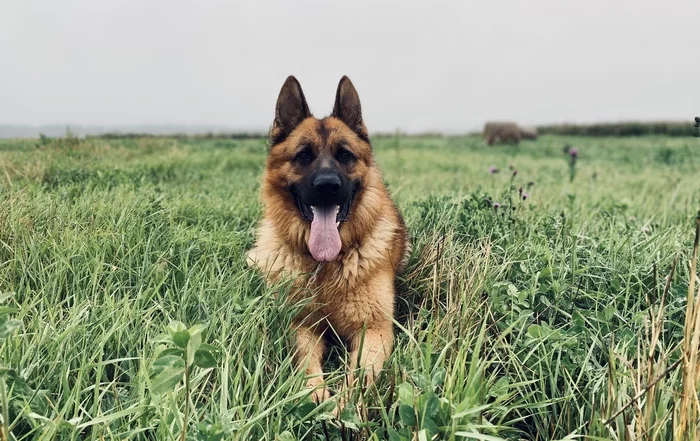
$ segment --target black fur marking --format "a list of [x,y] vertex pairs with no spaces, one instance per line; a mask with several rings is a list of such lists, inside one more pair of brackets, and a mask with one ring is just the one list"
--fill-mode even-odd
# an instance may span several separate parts
[[280,143],[281,143],[287,138],[288,134],[281,132],[278,133],[277,136],[273,136],[273,130],[271,129],[268,136],[269,139],[268,144],[268,150]]
[[327,126],[326,127],[326,122],[325,117],[323,120],[319,120],[318,123],[317,127],[317,131],[322,140],[322,144],[326,146],[328,139],[330,132]]

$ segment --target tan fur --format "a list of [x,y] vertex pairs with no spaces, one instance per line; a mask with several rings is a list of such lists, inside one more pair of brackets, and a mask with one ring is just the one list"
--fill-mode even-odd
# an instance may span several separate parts
[[[284,140],[270,148],[261,188],[264,215],[257,233],[256,245],[249,253],[249,262],[260,268],[270,283],[288,277],[294,280],[290,301],[307,300],[307,305],[295,319],[296,335],[296,362],[306,366],[309,387],[316,388],[315,399],[328,399],[329,393],[323,385],[322,358],[325,343],[322,337],[324,332],[333,332],[349,343],[351,370],[356,368],[359,355],[361,367],[365,367],[370,381],[378,373],[392,349],[393,341],[394,285],[395,277],[405,263],[409,249],[405,226],[383,183],[369,144],[361,136],[364,125],[353,130],[338,118],[332,116],[320,120],[311,116],[302,120]],[[314,260],[308,250],[310,222],[302,218],[294,201],[287,189],[289,184],[302,178],[303,174],[294,164],[293,159],[300,145],[310,145],[319,158],[332,154],[332,150],[341,143],[358,158],[347,174],[361,181],[361,188],[353,201],[348,219],[339,228],[342,245],[341,253],[334,261],[321,263]],[[366,328],[361,354],[358,348]]]
[[513,143],[518,144],[522,138],[521,129],[513,122],[488,122],[484,128],[484,138],[489,145],[493,145],[495,143]]

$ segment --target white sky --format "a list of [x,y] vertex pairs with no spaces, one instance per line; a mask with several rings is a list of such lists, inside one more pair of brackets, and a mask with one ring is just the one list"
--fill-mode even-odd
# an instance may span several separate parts
[[277,1],[81,0],[0,0],[0,124],[41,124],[64,123],[88,125],[179,124],[221,124],[237,129],[267,129],[272,120],[276,96],[286,76],[293,73],[300,80],[313,113],[320,117],[331,111],[337,81],[347,73],[359,91],[369,131],[402,129],[462,131],[477,128],[487,119],[512,119],[527,123],[647,119],[690,119],[700,112],[700,0],[574,0],[393,1]]

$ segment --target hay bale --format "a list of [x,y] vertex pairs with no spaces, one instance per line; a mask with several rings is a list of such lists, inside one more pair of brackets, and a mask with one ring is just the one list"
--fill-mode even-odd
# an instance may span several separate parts
[[538,132],[536,127],[532,127],[528,126],[529,127],[520,127],[521,134],[521,138],[524,139],[532,140],[536,140],[538,136]]
[[497,143],[513,143],[518,144],[522,138],[521,131],[515,122],[487,122],[484,128],[484,137],[487,143],[490,145]]

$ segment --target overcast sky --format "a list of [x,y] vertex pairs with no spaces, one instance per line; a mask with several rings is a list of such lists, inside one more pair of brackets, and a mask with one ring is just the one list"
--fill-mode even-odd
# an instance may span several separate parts
[[318,116],[330,113],[338,80],[347,73],[360,93],[366,123],[370,131],[402,129],[462,131],[477,128],[488,119],[511,119],[527,123],[676,119],[690,120],[700,112],[700,0],[472,1],[280,1],[74,0],[0,0],[0,124],[61,124],[104,125],[163,124],[216,124],[238,129],[267,129],[272,120],[276,96],[287,75],[294,74],[301,83],[312,111]]

